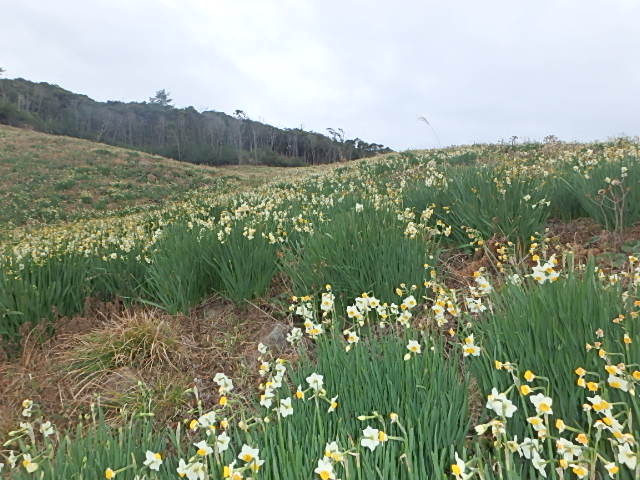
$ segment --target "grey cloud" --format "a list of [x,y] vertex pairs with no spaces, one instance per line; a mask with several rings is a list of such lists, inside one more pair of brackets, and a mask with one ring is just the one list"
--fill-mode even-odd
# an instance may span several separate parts
[[445,145],[496,140],[514,135],[538,139],[552,132],[564,139],[601,139],[622,133],[638,135],[640,103],[640,64],[637,60],[640,42],[636,19],[640,18],[640,3],[633,0],[541,0],[534,2],[460,0],[456,2],[401,0],[395,2],[284,0],[86,1],[62,0],[55,2],[25,0],[4,5],[0,26],[0,42],[4,46],[0,62],[10,76],[54,83],[97,99],[144,100],[160,87],[168,89],[178,105],[227,111],[242,108],[253,117],[282,126],[298,126],[319,131],[330,126],[344,128],[348,135],[386,144],[398,149],[436,146],[435,137],[416,117],[426,115]]

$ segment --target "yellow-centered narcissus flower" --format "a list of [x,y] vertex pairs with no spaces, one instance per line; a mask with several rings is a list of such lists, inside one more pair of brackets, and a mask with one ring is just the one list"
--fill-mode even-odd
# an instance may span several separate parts
[[605,465],[610,477],[612,477],[616,474],[619,473],[619,467],[614,463],[609,463]]
[[581,444],[585,446],[588,445],[589,441],[587,436],[585,433],[581,433],[576,436],[576,441]]
[[588,470],[585,466],[576,464],[571,464],[572,470],[573,473],[577,475],[580,479],[584,478],[588,475],[589,471]]
[[23,454],[22,466],[23,466],[28,473],[32,473],[36,471],[38,469],[39,465],[38,463],[32,461],[31,455],[29,454]]
[[528,397],[536,409],[537,414],[542,415],[546,415],[553,414],[552,406],[553,400],[549,397],[548,397],[541,393]]
[[465,475],[466,466],[463,460],[461,460],[456,451],[455,456],[456,463],[451,465],[451,471],[454,476],[458,479],[467,477],[466,473]]
[[151,470],[159,471],[160,466],[163,462],[161,454],[150,451],[146,451],[145,455],[146,459],[143,463]]

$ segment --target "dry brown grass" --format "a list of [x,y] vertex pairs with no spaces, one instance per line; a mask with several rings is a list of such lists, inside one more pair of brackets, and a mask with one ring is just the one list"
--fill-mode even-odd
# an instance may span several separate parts
[[38,331],[25,337],[21,357],[0,364],[0,434],[15,426],[23,398],[30,398],[40,404],[46,416],[62,428],[88,409],[91,403],[98,402],[114,414],[122,409],[147,411],[150,406],[158,418],[164,419],[183,418],[193,407],[193,397],[184,392],[196,385],[204,405],[212,405],[218,400],[217,387],[213,382],[214,373],[224,372],[234,379],[235,389],[230,400],[240,407],[248,405],[249,392],[253,395],[259,379],[255,363],[257,342],[277,321],[270,313],[271,306],[264,304],[242,310],[217,298],[204,303],[189,316],[171,316],[157,310],[139,308],[126,309],[108,305],[96,309],[92,314],[67,320],[61,333],[43,343],[36,340]]
[[169,369],[179,372],[177,365],[184,360],[185,350],[181,341],[178,322],[172,317],[164,316],[154,311],[135,311],[126,313],[105,323],[101,327],[80,336],[69,335],[60,339],[65,348],[58,354],[58,361],[65,369],[65,383],[72,386],[72,394],[75,400],[81,398],[85,392],[102,391],[105,396],[118,392],[120,384],[126,389],[137,384],[136,379],[142,380],[146,374],[151,374],[155,368],[160,370]]

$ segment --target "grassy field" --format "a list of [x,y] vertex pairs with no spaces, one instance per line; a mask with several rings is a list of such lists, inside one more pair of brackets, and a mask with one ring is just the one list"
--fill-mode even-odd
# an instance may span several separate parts
[[37,224],[109,214],[126,208],[130,211],[140,207],[161,206],[167,201],[181,198],[195,190],[204,188],[222,193],[254,187],[278,175],[282,175],[286,169],[275,167],[238,166],[214,168],[179,162],[159,156],[75,138],[49,135],[29,130],[0,125],[0,201],[3,206],[0,216],[0,229],[4,230],[27,224]]
[[255,187],[227,193],[204,190],[157,208],[12,232],[3,243],[0,274],[0,333],[5,354],[0,371],[0,409],[7,439],[0,453],[9,478],[76,479],[348,479],[499,479],[640,478],[638,450],[640,403],[635,392],[640,380],[640,145],[627,139],[595,144],[480,145],[391,155],[330,167],[292,171],[263,183],[264,175],[255,179]]

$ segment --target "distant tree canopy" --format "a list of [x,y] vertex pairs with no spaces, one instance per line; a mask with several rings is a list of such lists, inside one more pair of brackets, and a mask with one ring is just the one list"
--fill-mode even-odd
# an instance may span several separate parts
[[121,102],[117,101],[97,102],[84,95],[74,93],[47,83],[36,83],[21,79],[0,79],[0,123],[30,127],[44,132],[79,137],[114,145],[133,148],[193,163],[214,165],[246,163],[287,166],[328,163],[365,157],[391,151],[382,145],[363,141],[359,139],[347,140],[342,129],[328,129],[331,137],[299,129],[281,129],[250,119],[244,111],[236,110],[233,116],[214,111],[199,112],[192,107],[174,109],[169,93],[162,89],[146,102]]
[[154,97],[149,97],[149,103],[158,105],[163,106],[170,106],[172,100],[169,96],[169,93],[164,90],[166,89],[162,89],[157,91]]

